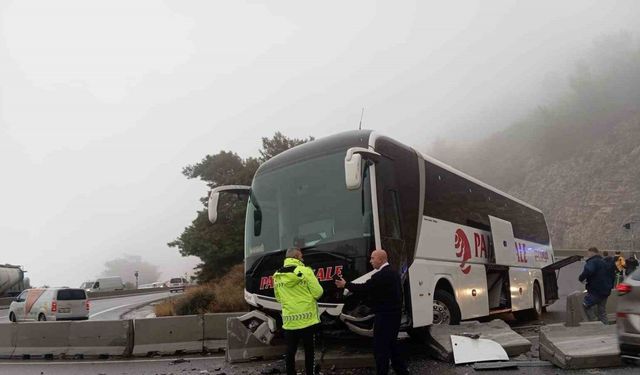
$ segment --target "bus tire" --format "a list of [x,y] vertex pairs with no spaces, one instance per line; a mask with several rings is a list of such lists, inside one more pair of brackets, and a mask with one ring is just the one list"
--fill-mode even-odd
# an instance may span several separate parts
[[434,292],[433,307],[433,324],[456,325],[460,323],[461,315],[459,307],[455,299],[455,297],[445,290],[439,289]]
[[520,311],[516,311],[513,313],[515,318],[519,321],[528,321],[537,320],[541,317],[543,310],[541,294],[540,288],[538,283],[534,281],[533,298],[533,308],[525,310]]

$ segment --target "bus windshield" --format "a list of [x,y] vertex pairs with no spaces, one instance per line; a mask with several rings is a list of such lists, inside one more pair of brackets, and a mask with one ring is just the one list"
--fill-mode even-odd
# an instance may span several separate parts
[[367,167],[365,167],[362,189],[353,191],[347,190],[345,186],[344,165],[345,152],[340,152],[302,161],[255,175],[247,210],[245,234],[245,257],[285,249],[292,246],[306,247],[346,240],[373,236],[370,184]]

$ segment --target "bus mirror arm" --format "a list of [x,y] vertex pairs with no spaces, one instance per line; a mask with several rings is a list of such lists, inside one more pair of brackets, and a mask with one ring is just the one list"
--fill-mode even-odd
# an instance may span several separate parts
[[377,162],[381,155],[373,150],[361,147],[353,147],[347,150],[344,163],[345,173],[345,182],[348,190],[356,190],[360,188],[362,183],[362,158],[368,161]]
[[221,193],[229,193],[241,195],[249,195],[251,190],[250,186],[240,185],[226,185],[217,187],[211,190],[208,201],[208,216],[209,220],[212,224],[216,223],[218,215],[217,211],[219,198]]

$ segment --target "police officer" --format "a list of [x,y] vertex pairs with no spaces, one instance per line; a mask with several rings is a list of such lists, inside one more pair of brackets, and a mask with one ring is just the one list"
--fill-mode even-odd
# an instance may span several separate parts
[[282,314],[283,326],[287,348],[286,357],[286,369],[288,375],[295,375],[295,356],[299,340],[303,341],[305,353],[305,369],[307,375],[314,375],[314,336],[316,325],[320,323],[318,310],[317,301],[323,294],[323,290],[312,269],[304,265],[302,253],[299,248],[291,248],[287,250],[284,265],[273,275],[275,296],[277,300],[282,306]]
[[374,354],[376,365],[376,371],[378,375],[387,375],[389,370],[389,363],[390,359],[395,372],[399,375],[409,374],[406,364],[402,358],[397,345],[397,338],[401,322],[402,300],[402,292],[400,276],[396,271],[392,270],[387,260],[387,254],[385,250],[379,249],[373,251],[370,258],[371,265],[377,270],[365,284],[356,284],[340,279],[335,281],[337,287],[347,289],[352,292],[366,294],[371,298],[375,315],[374,326]]

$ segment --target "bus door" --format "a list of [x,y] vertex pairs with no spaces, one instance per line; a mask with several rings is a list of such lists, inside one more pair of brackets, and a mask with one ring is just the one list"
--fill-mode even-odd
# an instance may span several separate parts
[[386,250],[389,256],[389,263],[400,273],[403,284],[404,304],[403,324],[409,324],[411,307],[408,273],[408,269],[414,259],[417,240],[417,227],[422,219],[420,203],[420,169],[417,154],[411,149],[385,137],[379,137],[375,144],[375,150],[383,156],[375,166],[377,200],[379,223],[379,230],[381,246]]
[[508,221],[489,215],[492,236],[495,261],[496,265],[508,266],[509,287],[511,302],[511,307],[513,311],[523,310],[528,309],[533,307],[532,282],[531,277],[527,263],[529,261],[526,255],[526,249],[522,249],[517,245],[514,237],[512,224]]
[[544,287],[545,303],[549,304],[559,299],[558,290],[557,280],[557,276],[556,272],[559,272],[560,269],[582,259],[582,256],[578,255],[573,255],[557,261],[556,262],[542,268],[543,279],[544,283]]

